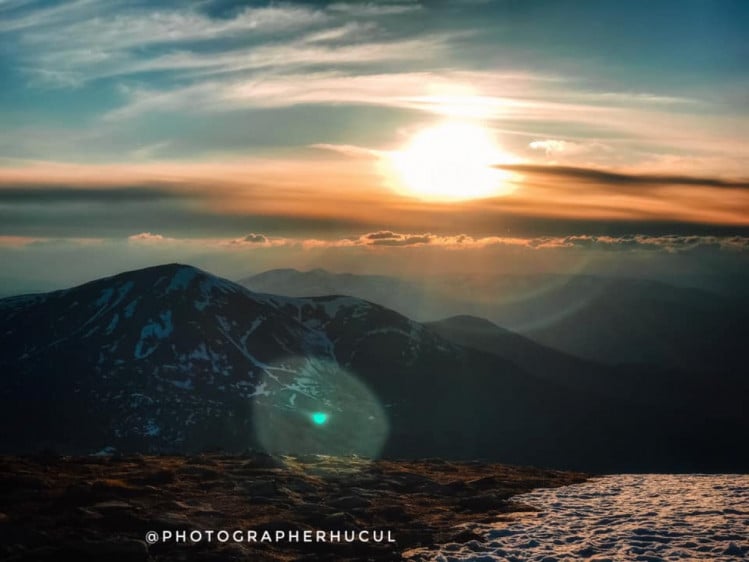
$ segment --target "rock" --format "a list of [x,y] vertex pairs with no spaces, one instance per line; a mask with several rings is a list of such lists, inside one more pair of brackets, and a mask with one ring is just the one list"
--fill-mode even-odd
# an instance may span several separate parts
[[304,517],[314,516],[318,516],[329,513],[334,509],[321,503],[303,502],[295,505],[293,510],[294,514]]
[[139,490],[121,479],[109,478],[111,479],[100,479],[92,481],[90,490],[94,498],[107,499],[114,499],[124,497],[128,497],[139,494]]
[[478,512],[482,512],[501,508],[504,504],[504,498],[497,497],[493,495],[480,495],[460,499],[458,502],[459,507],[469,511]]
[[393,523],[407,521],[409,517],[405,509],[400,505],[387,505],[377,509],[376,513],[384,519],[388,521],[388,523]]
[[724,555],[737,556],[743,556],[748,550],[749,552],[749,547],[740,547],[732,541],[723,553]]
[[464,492],[470,488],[467,483],[461,480],[455,480],[443,485],[444,492],[452,494]]
[[77,511],[84,519],[89,520],[101,520],[104,516],[100,513],[87,508],[81,507],[77,507]]
[[45,478],[40,476],[29,474],[14,474],[0,474],[0,491],[16,491],[19,489],[29,489],[34,490],[49,489],[50,487],[49,481]]
[[258,480],[248,479],[243,486],[246,493],[250,495],[250,497],[254,498],[258,496],[275,496],[278,491],[276,483],[274,480]]
[[457,543],[468,543],[471,541],[477,541],[481,542],[485,539],[483,537],[472,530],[468,529],[464,529],[449,538],[450,542]]
[[355,508],[359,508],[368,507],[372,504],[369,500],[359,497],[355,496],[342,496],[344,497],[337,498],[328,502],[330,506],[336,507],[340,509],[349,510]]
[[242,465],[244,468],[261,469],[270,469],[285,468],[286,464],[281,459],[265,453],[254,453],[249,460],[243,462]]
[[159,469],[130,479],[131,482],[145,485],[150,484],[155,485],[173,483],[176,478],[175,470],[165,469]]
[[351,515],[343,512],[337,512],[323,517],[323,523],[324,527],[334,530],[338,530],[357,529],[357,522]]
[[178,471],[179,475],[192,476],[202,480],[214,480],[219,478],[222,476],[221,472],[212,468],[201,466],[191,465],[193,466],[183,466]]
[[154,518],[149,521],[150,529],[159,530],[183,530],[191,527],[190,523],[185,515],[178,513],[166,513],[156,518]]
[[282,502],[283,499],[279,497],[257,496],[252,496],[249,501],[250,505],[271,505],[276,504]]
[[99,511],[115,510],[124,509],[131,509],[134,507],[132,505],[126,502],[114,500],[110,501],[100,502],[95,504],[90,507],[93,509]]
[[306,480],[302,478],[294,478],[285,483],[285,487],[290,490],[297,493],[304,494],[310,493],[316,491],[319,486],[314,483]]
[[466,482],[467,486],[474,489],[483,491],[500,487],[502,484],[501,480],[493,476],[486,477]]
[[291,530],[297,530],[297,527],[289,520],[280,519],[278,520],[272,520],[259,525],[255,526],[255,530],[257,530],[259,536],[263,531],[268,531],[272,533],[278,530],[282,530],[286,531]]
[[300,454],[298,455],[294,455],[294,459],[299,462],[305,464],[314,464],[319,462],[321,458],[317,455],[311,454]]

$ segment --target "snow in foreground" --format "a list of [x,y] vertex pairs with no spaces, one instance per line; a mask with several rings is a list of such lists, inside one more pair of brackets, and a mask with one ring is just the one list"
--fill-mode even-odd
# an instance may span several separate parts
[[489,531],[486,543],[446,544],[436,560],[505,561],[630,560],[652,561],[671,560],[749,560],[749,475],[615,475],[598,478],[582,484],[553,489],[541,489],[514,498],[538,508],[541,512],[522,515],[512,522],[499,524]]

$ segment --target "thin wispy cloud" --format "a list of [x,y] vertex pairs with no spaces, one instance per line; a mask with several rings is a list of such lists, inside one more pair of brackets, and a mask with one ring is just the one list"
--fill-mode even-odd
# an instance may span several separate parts
[[350,16],[382,16],[397,15],[417,11],[422,9],[421,3],[415,1],[409,2],[392,2],[382,1],[380,2],[336,2],[329,5],[328,10]]

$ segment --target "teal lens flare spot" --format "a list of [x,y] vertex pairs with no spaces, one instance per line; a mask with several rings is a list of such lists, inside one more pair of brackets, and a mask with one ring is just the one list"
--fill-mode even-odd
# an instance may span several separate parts
[[319,425],[324,425],[328,420],[328,416],[326,413],[322,412],[315,412],[311,414],[311,418],[314,424]]
[[291,357],[284,357],[271,367],[284,372],[284,378],[276,377],[270,368],[258,384],[272,390],[252,405],[252,417],[255,434],[254,438],[266,452],[281,455],[293,454],[302,455],[313,454],[346,457],[354,454],[361,458],[376,459],[381,455],[389,433],[388,413],[377,396],[353,373],[341,367],[336,361],[315,357]]

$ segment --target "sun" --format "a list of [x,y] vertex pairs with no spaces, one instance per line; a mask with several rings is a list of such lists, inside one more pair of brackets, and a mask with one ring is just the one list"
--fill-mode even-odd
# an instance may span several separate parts
[[490,197],[507,194],[515,188],[508,181],[510,174],[498,169],[494,165],[508,162],[509,158],[495,142],[489,130],[479,125],[465,122],[448,122],[419,131],[413,136],[406,147],[388,154],[393,173],[393,187],[402,194],[434,201],[455,201]]

